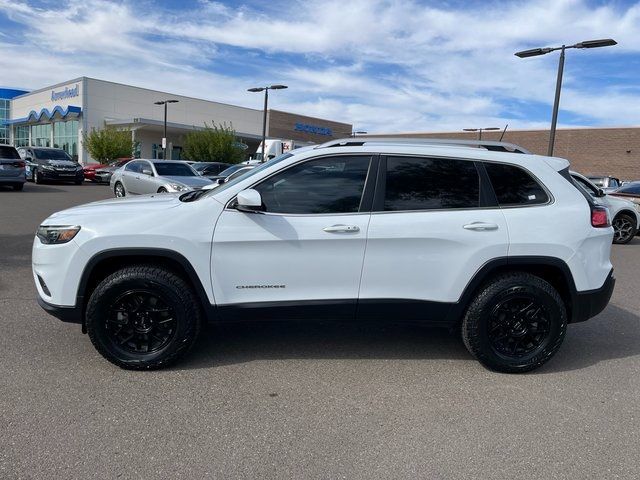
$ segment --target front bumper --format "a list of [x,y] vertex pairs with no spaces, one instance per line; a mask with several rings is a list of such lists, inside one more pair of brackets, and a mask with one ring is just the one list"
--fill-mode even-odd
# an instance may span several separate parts
[[613,269],[611,269],[603,285],[597,289],[576,293],[573,305],[571,323],[586,321],[602,312],[609,302],[613,292],[615,284],[615,277],[613,273]]
[[82,323],[82,315],[81,308],[74,306],[59,306],[48,303],[38,295],[37,302],[46,312],[64,322],[80,324]]
[[38,173],[42,179],[60,181],[64,181],[73,182],[81,180],[84,180],[85,176],[83,170],[69,171],[59,171],[42,169],[38,169]]

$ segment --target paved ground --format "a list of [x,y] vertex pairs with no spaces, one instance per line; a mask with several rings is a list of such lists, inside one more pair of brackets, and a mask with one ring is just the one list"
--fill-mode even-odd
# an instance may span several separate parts
[[598,317],[586,323],[570,326],[564,346],[551,363],[534,374],[515,376],[490,373],[473,361],[456,338],[444,332],[405,326],[351,326],[329,323],[310,325],[251,325],[208,329],[196,352],[185,362],[168,371],[138,373],[122,371],[100,358],[78,326],[64,324],[47,315],[36,305],[29,264],[34,229],[49,213],[74,204],[110,196],[108,188],[94,185],[67,186],[27,184],[24,192],[0,191],[0,478],[463,478],[637,478],[640,467],[640,325],[639,320],[640,240],[613,249],[618,281],[612,304]]

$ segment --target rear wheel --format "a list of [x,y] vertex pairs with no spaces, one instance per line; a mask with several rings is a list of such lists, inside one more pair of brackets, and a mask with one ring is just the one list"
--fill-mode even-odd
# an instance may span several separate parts
[[615,217],[612,223],[614,230],[614,234],[613,243],[618,244],[627,244],[632,240],[636,233],[636,223],[634,218],[627,214],[621,213]]
[[126,195],[126,193],[124,187],[121,182],[116,182],[115,186],[114,187],[114,193],[116,197],[125,197]]
[[16,191],[22,191],[24,187],[24,185],[23,183],[13,184],[13,189]]
[[197,299],[189,285],[181,278],[170,271],[152,266],[141,265],[125,268],[114,273],[102,281],[93,292],[87,305],[86,322],[87,331],[93,344],[100,354],[113,364],[126,369],[155,369],[165,367],[183,357],[193,346],[199,334],[201,322],[201,315]]
[[464,343],[472,355],[485,366],[493,370],[509,373],[519,373],[533,370],[543,365],[557,352],[565,336],[567,321],[565,305],[558,293],[550,284],[538,277],[525,273],[512,273],[499,276],[481,289],[468,308],[462,323],[462,334]]

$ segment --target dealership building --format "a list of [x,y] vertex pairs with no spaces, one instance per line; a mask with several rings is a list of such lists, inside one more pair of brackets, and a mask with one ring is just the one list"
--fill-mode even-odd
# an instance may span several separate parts
[[[174,99],[179,102],[168,104],[167,129],[167,158],[180,159],[185,134],[213,123],[232,126],[240,140],[249,146],[248,152],[256,152],[262,133],[263,111],[179,95],[85,77],[82,77],[28,92],[18,90],[0,89],[0,143],[10,143],[16,146],[34,146],[62,148],[83,164],[92,161],[82,142],[84,132],[109,127],[130,130],[137,147],[136,156],[143,158],[161,158],[164,121],[164,107],[154,102]],[[317,143],[349,136],[353,125],[275,110],[267,110],[267,137]],[[261,104],[261,98],[256,96],[256,103]]]

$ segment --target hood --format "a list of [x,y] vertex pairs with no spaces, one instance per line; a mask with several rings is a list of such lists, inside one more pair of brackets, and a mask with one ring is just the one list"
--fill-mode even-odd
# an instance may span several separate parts
[[49,165],[57,167],[76,167],[80,166],[80,164],[74,161],[70,160],[57,160],[47,159],[46,161],[48,165]]
[[98,222],[104,221],[109,218],[122,219],[149,213],[165,211],[176,207],[180,205],[179,194],[164,193],[162,194],[157,194],[108,199],[77,206],[55,213],[48,218],[43,224],[68,223],[83,223],[86,216]]
[[213,182],[209,179],[204,177],[196,176],[188,177],[190,176],[166,176],[162,178],[171,183],[178,183],[192,187],[202,187],[210,184]]

